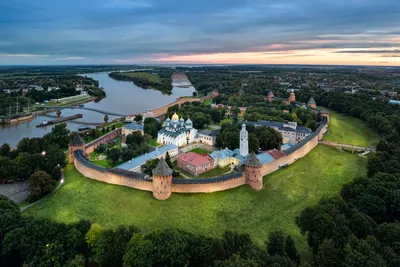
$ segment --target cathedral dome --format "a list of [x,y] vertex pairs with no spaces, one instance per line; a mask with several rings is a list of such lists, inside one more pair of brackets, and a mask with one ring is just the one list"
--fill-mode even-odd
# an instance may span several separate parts
[[168,118],[164,121],[169,122],[172,120],[169,118]]
[[189,119],[191,118],[188,118],[185,123],[187,125],[192,125],[193,124],[191,120]]
[[182,116],[179,121],[182,122],[184,122],[184,120]]
[[177,112],[175,112],[171,119],[173,121],[178,121],[179,120],[179,116],[175,113]]

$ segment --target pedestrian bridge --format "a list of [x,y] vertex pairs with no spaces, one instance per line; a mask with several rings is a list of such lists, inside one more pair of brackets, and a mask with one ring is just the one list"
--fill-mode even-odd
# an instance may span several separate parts
[[106,111],[98,109],[92,108],[83,107],[73,106],[46,106],[43,108],[48,109],[78,109],[87,110],[103,114],[113,116],[115,116],[124,117],[128,115],[124,114],[113,112]]

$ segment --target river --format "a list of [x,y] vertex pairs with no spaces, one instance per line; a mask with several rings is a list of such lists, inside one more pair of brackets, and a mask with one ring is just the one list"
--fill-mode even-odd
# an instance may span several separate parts
[[[167,95],[163,94],[159,91],[137,87],[133,82],[115,80],[109,77],[107,72],[95,73],[83,74],[83,76],[87,76],[99,81],[99,85],[105,89],[107,97],[98,102],[91,102],[84,104],[85,107],[98,109],[123,114],[134,114],[166,105],[174,101],[179,97],[184,96],[191,96],[195,90],[193,87],[185,88],[174,87],[171,95]],[[41,137],[50,131],[53,126],[49,126],[37,128],[36,125],[45,120],[50,120],[55,119],[41,114],[31,121],[25,123],[14,125],[0,125],[0,145],[4,143],[9,143],[11,147],[15,147],[22,138],[27,137]],[[61,117],[79,114],[84,114],[82,119],[67,122],[68,127],[71,131],[75,131],[83,124],[79,122],[103,122],[104,115],[96,112],[78,109],[63,109]],[[109,121],[116,118],[115,116],[109,116]],[[54,116],[55,112],[48,115]]]

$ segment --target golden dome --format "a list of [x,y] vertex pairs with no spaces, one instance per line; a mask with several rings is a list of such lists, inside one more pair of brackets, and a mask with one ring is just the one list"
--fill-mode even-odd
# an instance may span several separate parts
[[171,119],[173,121],[178,121],[179,120],[179,116],[175,113],[177,112],[175,112]]

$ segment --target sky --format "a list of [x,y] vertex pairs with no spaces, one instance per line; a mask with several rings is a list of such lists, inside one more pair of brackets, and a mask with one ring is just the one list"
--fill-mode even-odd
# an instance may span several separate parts
[[0,65],[18,64],[16,65],[110,64],[300,64],[375,65],[400,66],[400,0],[394,0],[0,0]]

